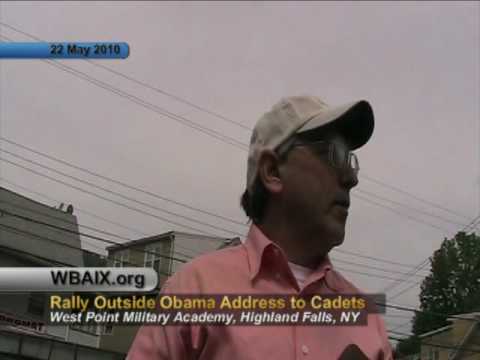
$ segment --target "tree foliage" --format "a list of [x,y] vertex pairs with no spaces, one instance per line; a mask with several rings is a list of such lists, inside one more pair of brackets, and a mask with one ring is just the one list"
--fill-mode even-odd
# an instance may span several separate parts
[[[435,251],[430,259],[431,273],[422,281],[420,297],[420,311],[414,315],[412,333],[417,336],[449,324],[447,319],[449,315],[466,313],[480,310],[480,237],[474,233],[470,234],[460,232],[453,238],[444,240],[439,249]],[[401,353],[406,354],[414,353],[420,351],[420,342],[414,336],[397,348]]]

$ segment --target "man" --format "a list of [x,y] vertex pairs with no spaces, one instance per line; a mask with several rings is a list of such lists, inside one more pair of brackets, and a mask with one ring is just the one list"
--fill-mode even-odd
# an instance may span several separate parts
[[[248,158],[247,188],[241,199],[241,204],[252,223],[245,243],[196,258],[171,277],[162,291],[168,293],[223,294],[227,293],[252,294],[360,294],[358,290],[333,268],[328,257],[329,250],[343,243],[350,200],[349,192],[358,182],[358,159],[351,151],[364,145],[372,135],[374,124],[373,112],[366,100],[338,107],[329,107],[317,97],[299,96],[284,99],[259,119],[253,131]],[[382,320],[377,314],[368,315],[368,326],[168,326],[164,327],[146,326],[139,331],[129,354],[128,360],[159,359],[206,359],[210,360],[263,359],[391,359],[391,352]]]

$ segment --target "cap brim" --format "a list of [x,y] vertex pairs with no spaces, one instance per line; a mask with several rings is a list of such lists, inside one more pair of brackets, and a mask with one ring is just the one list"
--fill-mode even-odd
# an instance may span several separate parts
[[302,133],[324,128],[327,125],[331,126],[337,131],[343,135],[353,150],[359,148],[368,142],[373,133],[374,127],[374,114],[371,106],[367,101],[363,100],[336,107],[332,107],[311,119],[300,128],[296,133]]

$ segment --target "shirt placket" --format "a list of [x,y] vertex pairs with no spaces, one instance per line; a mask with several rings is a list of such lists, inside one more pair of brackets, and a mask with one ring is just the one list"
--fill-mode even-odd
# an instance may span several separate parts
[[306,341],[308,337],[303,334],[303,332],[309,327],[298,326],[293,326],[292,328],[293,330],[293,334],[295,346],[295,360],[300,360],[309,359],[313,358],[310,355],[310,348]]
[[[311,343],[313,337],[309,336],[313,325],[300,326],[293,326],[295,347],[296,347],[295,354],[295,359],[298,360],[315,359],[322,358],[323,354],[319,354],[313,350],[319,348]],[[304,295],[308,298],[313,294],[322,294],[325,287],[327,286],[326,281],[326,274],[327,270],[319,274],[315,274],[313,278],[306,279],[305,285],[298,294],[299,296]]]

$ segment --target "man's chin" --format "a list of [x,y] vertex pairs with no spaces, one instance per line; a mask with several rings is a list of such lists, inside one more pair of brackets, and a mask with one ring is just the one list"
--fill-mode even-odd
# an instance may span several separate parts
[[322,241],[326,249],[329,251],[333,248],[342,245],[344,241],[345,235],[345,224],[337,219],[333,219],[335,220],[323,223],[322,229],[319,233],[321,236]]
[[332,232],[331,240],[330,243],[332,248],[335,247],[342,245],[344,241],[345,235],[345,230],[344,226],[341,226],[341,228],[338,228],[333,231]]
[[330,243],[332,247],[338,246],[343,244],[343,240],[345,240],[345,222],[335,221],[330,226],[329,232],[330,234]]
[[332,248],[342,245],[344,241],[344,237],[342,237],[336,241],[335,240],[332,244]]

